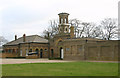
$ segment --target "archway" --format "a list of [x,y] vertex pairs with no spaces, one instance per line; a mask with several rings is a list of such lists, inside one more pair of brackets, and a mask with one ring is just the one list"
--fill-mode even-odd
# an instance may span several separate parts
[[54,50],[52,49],[51,49],[51,56],[52,58],[54,54]]
[[43,49],[40,49],[40,58],[42,58],[43,53]]
[[39,53],[39,49],[37,49],[34,51],[38,54]]
[[62,47],[60,47],[60,58],[63,59],[64,57],[64,52]]

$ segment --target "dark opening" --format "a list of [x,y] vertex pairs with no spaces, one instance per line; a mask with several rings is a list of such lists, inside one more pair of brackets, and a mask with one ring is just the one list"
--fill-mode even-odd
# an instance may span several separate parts
[[55,50],[51,49],[51,57],[55,56],[54,55],[54,51]]
[[66,30],[67,32],[67,27]]
[[42,55],[43,49],[40,49],[40,58],[42,58]]
[[32,52],[32,49],[30,49],[29,52]]
[[60,47],[60,59],[61,57],[61,50],[64,48]]
[[35,51],[38,55],[39,50],[40,49],[36,49]]

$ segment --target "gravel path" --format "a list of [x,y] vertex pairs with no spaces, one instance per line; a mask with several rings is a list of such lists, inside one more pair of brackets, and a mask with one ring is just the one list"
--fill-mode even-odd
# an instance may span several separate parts
[[[42,59],[0,59],[0,64],[15,64],[28,63],[49,63],[62,62],[74,62],[78,60],[56,60]],[[90,61],[88,60],[84,61],[84,60],[80,62],[99,62],[112,63],[118,63],[118,61]],[[119,63],[120,63],[120,62],[119,61]]]
[[14,64],[27,63],[48,63],[61,62],[68,62],[70,61],[59,60],[55,60],[41,59],[2,59],[2,63],[1,61],[0,64]]

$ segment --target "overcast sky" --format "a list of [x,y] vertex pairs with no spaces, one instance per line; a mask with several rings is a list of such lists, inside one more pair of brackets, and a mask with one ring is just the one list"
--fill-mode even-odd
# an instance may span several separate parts
[[76,18],[82,21],[90,22],[94,22],[97,23],[104,19],[105,18],[109,18],[107,17],[114,18],[118,18],[118,1],[120,0],[0,0],[0,30],[3,32],[0,32],[0,36],[3,36],[10,41],[14,39],[14,37],[15,33],[18,37],[21,37],[24,33],[27,35],[33,35],[38,34],[38,35],[42,34],[42,31],[46,29],[49,25],[49,20],[58,19],[58,13],[65,12],[69,13],[69,19]]

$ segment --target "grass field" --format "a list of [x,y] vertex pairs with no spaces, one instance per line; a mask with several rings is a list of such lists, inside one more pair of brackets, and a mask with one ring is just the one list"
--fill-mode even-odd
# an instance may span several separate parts
[[39,63],[23,64],[6,64],[2,65],[2,75],[5,76],[117,76],[118,74],[118,63],[104,63],[88,62],[68,62],[64,63]]

